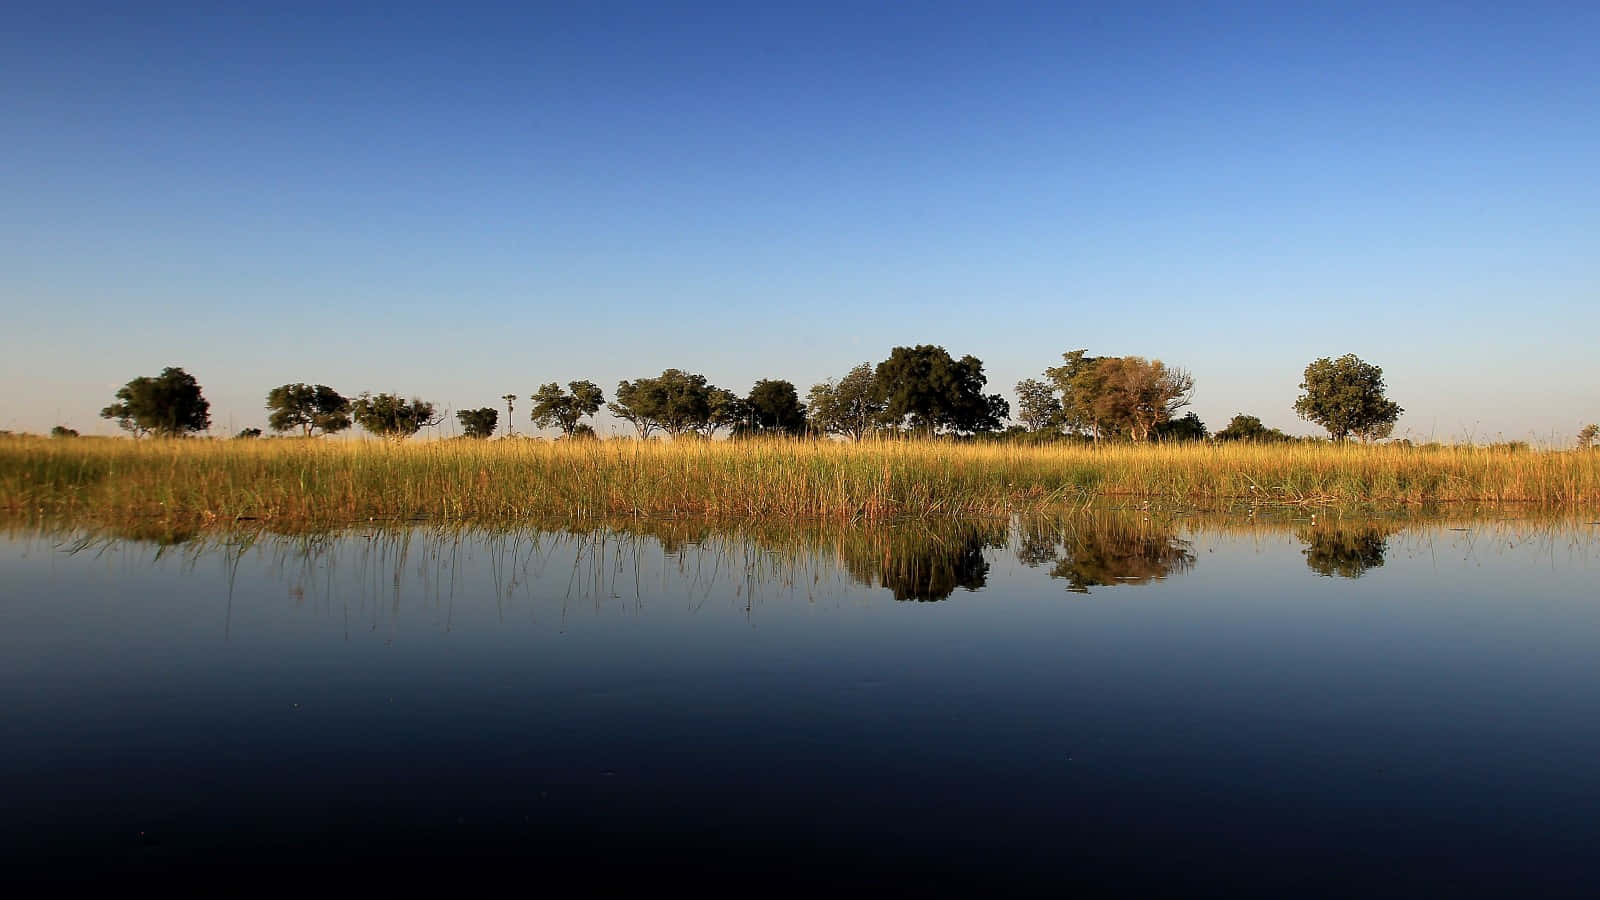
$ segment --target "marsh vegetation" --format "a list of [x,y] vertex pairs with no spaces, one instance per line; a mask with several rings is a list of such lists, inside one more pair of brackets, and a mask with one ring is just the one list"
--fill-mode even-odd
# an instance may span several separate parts
[[153,519],[199,525],[246,520],[317,524],[400,519],[488,522],[548,518],[592,521],[610,517],[867,521],[998,516],[1075,508],[1109,500],[1220,507],[1256,504],[1413,506],[1432,503],[1522,504],[1551,510],[1600,507],[1600,454],[1469,447],[1416,448],[1343,444],[1022,445],[910,441],[829,442],[770,439],[731,442],[561,441],[334,442],[317,440],[145,441],[13,437],[0,439],[0,507],[14,517],[67,516],[102,520]]

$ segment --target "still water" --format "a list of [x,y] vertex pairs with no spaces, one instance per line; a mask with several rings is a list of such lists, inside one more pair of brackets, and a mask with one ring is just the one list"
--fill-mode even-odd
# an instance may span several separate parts
[[887,528],[721,529],[689,524],[509,532],[387,527],[318,535],[133,535],[13,529],[0,542],[0,864],[20,878],[350,876],[376,883],[499,873],[599,890],[639,884],[762,893],[815,884],[886,893],[1150,891],[1397,895],[1494,892],[1585,895],[1600,885],[1600,522],[1570,520],[1198,517],[1133,512],[1094,512],[1053,520]]

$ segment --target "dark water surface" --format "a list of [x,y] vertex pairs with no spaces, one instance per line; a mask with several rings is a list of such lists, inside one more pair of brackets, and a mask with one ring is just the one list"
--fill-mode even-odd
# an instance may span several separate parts
[[720,531],[686,524],[584,532],[460,533],[423,528],[308,537],[235,534],[166,542],[20,530],[0,541],[0,864],[16,878],[214,878],[224,888],[274,876],[470,886],[489,873],[594,893],[620,886],[764,894],[820,885],[876,894],[1128,892],[1332,895],[1595,894],[1600,875],[1600,525],[1571,521],[1191,518],[1101,513],[1051,521],[885,529]]

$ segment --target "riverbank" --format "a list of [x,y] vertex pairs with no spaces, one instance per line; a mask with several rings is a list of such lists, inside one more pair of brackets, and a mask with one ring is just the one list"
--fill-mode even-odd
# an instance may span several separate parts
[[1600,453],[1464,447],[1427,448],[1323,444],[1043,446],[906,442],[839,443],[835,442],[444,441],[391,444],[377,441],[57,439],[16,437],[0,439],[0,508],[14,514],[108,518],[134,517],[203,522],[246,520],[329,523],[382,519],[503,520],[524,518],[681,517],[817,519],[851,521],[998,515],[1069,508],[1107,499],[1176,503],[1205,508],[1251,503],[1316,505],[1525,504],[1550,509],[1600,508]]

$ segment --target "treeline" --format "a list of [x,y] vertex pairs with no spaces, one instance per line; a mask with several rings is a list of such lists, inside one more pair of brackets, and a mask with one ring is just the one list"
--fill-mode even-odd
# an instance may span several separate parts
[[[861,363],[842,375],[811,386],[803,398],[792,381],[762,378],[745,396],[710,383],[704,375],[673,368],[654,376],[619,382],[609,402],[600,386],[587,380],[542,384],[532,396],[527,421],[537,428],[559,430],[567,440],[597,437],[590,420],[603,408],[632,427],[638,439],[666,435],[674,439],[759,436],[868,438],[903,437],[1033,441],[1227,441],[1282,442],[1302,440],[1263,425],[1259,417],[1241,413],[1213,435],[1195,413],[1178,414],[1193,401],[1195,381],[1185,369],[1137,356],[1091,356],[1083,349],[1064,352],[1061,364],[1016,384],[1017,412],[1001,394],[988,393],[983,361],[969,354],[958,359],[938,345],[896,347],[881,363]],[[326,385],[295,383],[274,387],[266,396],[269,428],[278,433],[332,434],[357,426],[383,438],[403,439],[444,421],[433,402],[383,392],[348,398]],[[1368,441],[1389,437],[1402,409],[1386,397],[1381,368],[1349,355],[1315,360],[1306,367],[1294,408],[1299,417],[1323,426],[1335,442],[1353,437]],[[135,378],[116,392],[116,401],[100,413],[134,435],[180,436],[210,429],[209,405],[195,379],[181,368],[166,368],[159,376]],[[491,438],[500,425],[499,409],[483,407],[455,413],[465,439]],[[505,394],[506,436],[513,435],[518,394]],[[1580,432],[1580,447],[1596,444],[1595,425]],[[261,430],[247,427],[236,437],[260,437]],[[66,437],[76,433],[60,425],[53,433]]]

